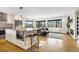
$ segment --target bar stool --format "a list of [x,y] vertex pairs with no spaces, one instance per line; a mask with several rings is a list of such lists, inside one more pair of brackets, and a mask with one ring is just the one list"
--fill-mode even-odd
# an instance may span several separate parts
[[[30,34],[32,34],[31,39],[31,45],[33,46],[37,44],[38,43],[37,38],[35,38],[37,35],[37,31],[36,30],[32,30],[34,31]],[[32,50],[33,51],[34,51],[33,47]]]
[[[39,46],[39,42],[38,35],[37,31],[33,31],[35,32],[28,34],[30,33],[26,34],[28,33],[23,34],[26,36],[24,36],[25,40],[25,44],[27,47],[26,42],[27,44],[26,39],[27,38],[29,37],[30,39],[30,43],[31,47],[30,48],[32,52],[33,50],[33,48],[32,48],[34,44],[35,41],[36,40],[38,41],[35,43],[37,46],[38,48]],[[37,37],[37,39],[36,39],[35,38],[36,35]]]
[[[33,45],[36,45],[37,49],[39,46],[39,42],[38,35],[37,31],[33,31],[32,35],[31,36],[31,51],[34,51],[33,47],[32,49]],[[37,38],[34,37],[38,36],[37,37]]]
[[[33,38],[31,34],[24,37],[27,38],[29,37],[30,38],[30,42],[29,45],[31,45],[30,49],[32,50],[30,51],[34,51],[32,49],[32,38]],[[25,38],[25,44],[27,47],[26,43],[27,43]]]
[[[34,47],[37,47],[38,49],[39,45],[39,43],[38,34],[36,30],[35,32],[31,33],[33,34],[32,37],[32,44],[36,46]],[[35,48],[32,50],[34,51]]]

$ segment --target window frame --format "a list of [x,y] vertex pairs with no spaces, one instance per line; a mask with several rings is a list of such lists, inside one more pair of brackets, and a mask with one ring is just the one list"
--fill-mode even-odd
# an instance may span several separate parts
[[[61,29],[62,26],[62,19],[57,19],[53,20],[47,20],[47,26],[50,27],[60,27]],[[59,24],[61,21],[61,25],[60,23],[61,26],[58,26],[58,22]],[[56,24],[53,26],[53,25],[55,21]],[[49,25],[51,21],[52,25]],[[50,22],[49,23],[49,21],[50,21]]]
[[[46,26],[46,20],[40,20],[40,21],[36,21],[36,27],[38,28],[42,26],[46,27]],[[40,24],[42,22],[44,22],[45,24]],[[40,25],[37,24],[37,22],[38,22]]]
[[[25,23],[25,27],[28,28],[33,28],[33,21],[29,20],[26,20]],[[32,22],[32,26],[31,27],[27,26],[27,22]]]

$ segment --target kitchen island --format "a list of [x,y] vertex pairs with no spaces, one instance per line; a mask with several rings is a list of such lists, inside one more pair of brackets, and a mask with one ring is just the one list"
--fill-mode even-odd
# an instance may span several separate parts
[[31,29],[27,28],[26,30],[22,30],[12,29],[6,29],[5,32],[5,39],[14,44],[26,50],[30,48],[32,48],[33,45],[37,44],[37,46],[39,42],[37,33],[37,29]]

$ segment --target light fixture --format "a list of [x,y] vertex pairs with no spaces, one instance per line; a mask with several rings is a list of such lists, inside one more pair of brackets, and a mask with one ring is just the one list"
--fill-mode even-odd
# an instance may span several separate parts
[[23,9],[23,7],[19,7],[19,9]]

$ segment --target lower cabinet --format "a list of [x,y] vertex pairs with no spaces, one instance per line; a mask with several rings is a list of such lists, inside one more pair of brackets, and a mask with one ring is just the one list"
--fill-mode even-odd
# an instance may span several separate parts
[[[5,39],[14,44],[17,46],[18,46],[26,50],[29,48],[31,48],[31,37],[28,37],[24,38],[24,41],[20,40],[16,38],[16,30],[10,29],[6,29],[5,33],[6,31]],[[37,42],[37,36],[34,36],[32,39],[33,44],[32,45],[36,44]]]

